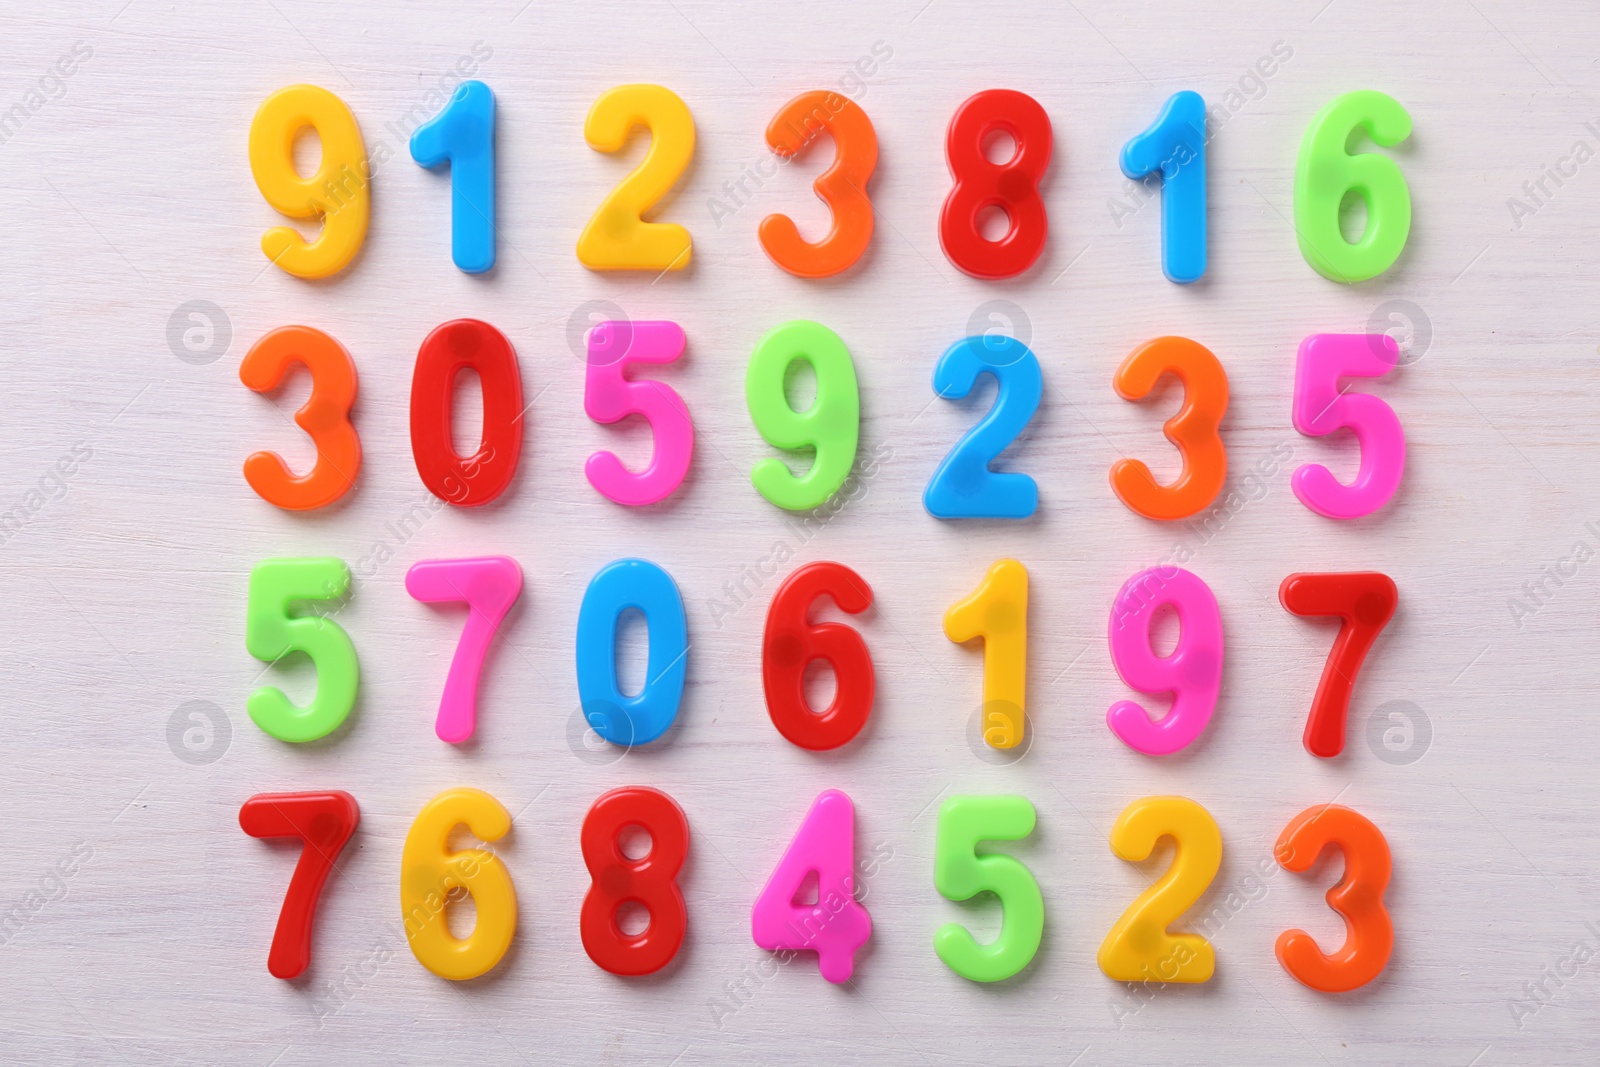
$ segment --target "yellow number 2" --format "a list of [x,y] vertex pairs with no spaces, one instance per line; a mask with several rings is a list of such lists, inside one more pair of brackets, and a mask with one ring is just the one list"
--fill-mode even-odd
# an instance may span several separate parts
[[677,181],[692,157],[695,140],[694,122],[686,103],[673,91],[657,85],[637,84],[614,87],[600,96],[590,109],[583,129],[586,140],[593,149],[610,154],[621,150],[635,127],[645,126],[652,140],[643,160],[605,199],[581,233],[577,245],[578,260],[590,270],[680,270],[689,263],[692,243],[688,230],[682,225],[643,221],[643,216]]
[[1177,849],[1167,873],[1142,893],[1113,926],[1098,952],[1100,969],[1113,980],[1194,983],[1207,982],[1214,974],[1215,954],[1212,944],[1198,934],[1170,934],[1167,928],[1203,894],[1220,868],[1223,841],[1216,822],[1204,808],[1186,797],[1164,796],[1143,798],[1129,805],[1115,822],[1110,837],[1113,852],[1132,864],[1148,859],[1160,837],[1171,837]]
[[[261,245],[268,258],[287,272],[300,278],[321,279],[339,272],[355,257],[365,239],[370,211],[370,173],[364,141],[353,113],[336,95],[320,87],[302,84],[279,89],[262,103],[251,124],[248,147],[251,170],[261,194],[275,210],[293,219],[322,219],[322,233],[309,242],[290,226],[276,226],[264,232]],[[313,128],[321,140],[321,163],[312,177],[303,177],[296,171],[293,158],[294,142],[301,129]]]

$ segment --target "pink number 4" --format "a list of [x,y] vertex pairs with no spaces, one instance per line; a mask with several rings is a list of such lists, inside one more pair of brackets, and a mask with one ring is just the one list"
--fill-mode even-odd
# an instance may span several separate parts
[[521,591],[523,579],[519,565],[507,556],[424,560],[412,566],[406,576],[406,591],[416,600],[429,603],[466,602],[470,611],[448,673],[436,721],[436,736],[449,743],[459,743],[471,738],[475,728],[479,679],[492,637]]
[[1319,464],[1301,465],[1291,477],[1292,492],[1310,509],[1328,518],[1347,519],[1365,516],[1383,508],[1400,484],[1405,463],[1405,439],[1398,417],[1385,401],[1370,395],[1339,390],[1340,377],[1382,377],[1399,364],[1399,350],[1393,338],[1385,334],[1315,334],[1303,340],[1298,351],[1292,410],[1293,426],[1305,436],[1325,436],[1345,427],[1353,432],[1360,446],[1359,470],[1349,486],[1338,482],[1328,468]]
[[588,334],[584,409],[591,420],[604,424],[616,423],[630,415],[644,416],[654,433],[654,451],[649,465],[642,471],[629,471],[614,453],[603,451],[592,454],[584,467],[587,478],[598,492],[617,503],[636,507],[656,503],[677,489],[688,471],[695,437],[689,413],[677,391],[655,380],[630,381],[624,373],[630,363],[671,363],[682,354],[687,340],[680,325],[664,321],[635,322],[607,320],[596,325]]
[[[854,809],[850,798],[838,789],[821,792],[756,902],[752,914],[752,935],[757,946],[770,951],[816,951],[821,975],[831,983],[843,983],[852,976],[855,952],[870,938],[872,926],[868,912],[855,898],[854,859]],[[816,904],[798,904],[797,899],[810,873],[817,874]]]

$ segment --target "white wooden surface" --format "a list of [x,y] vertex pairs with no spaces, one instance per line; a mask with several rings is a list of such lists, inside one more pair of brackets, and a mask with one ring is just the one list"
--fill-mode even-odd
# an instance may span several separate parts
[[[0,960],[0,1046],[9,1062],[304,1064],[340,1062],[1079,1064],[1594,1063],[1600,1043],[1600,868],[1595,714],[1600,477],[1593,262],[1600,196],[1599,14],[1577,0],[1211,4],[876,2],[559,4],[78,1],[0,13],[0,107],[28,106],[0,150],[5,407],[0,422],[0,507],[22,506],[28,521],[0,547],[0,668],[9,707],[0,838]],[[1278,449],[1352,470],[1352,444],[1299,438],[1288,421],[1295,344],[1311,331],[1358,331],[1387,300],[1408,301],[1430,324],[1421,357],[1373,388],[1400,412],[1410,443],[1405,485],[1385,512],[1357,523],[1323,521],[1292,498],[1285,464],[1259,485],[1242,477]],[[727,618],[725,586],[788,539],[797,560],[837,559],[859,570],[878,595],[862,625],[877,664],[880,696],[862,740],[822,757],[782,742],[762,707],[757,650],[773,577]],[[863,450],[885,457],[854,500],[808,540],[747,484],[763,446],[743,410],[743,366],[763,331],[796,316],[826,322],[851,346],[863,387]],[[312,285],[266,267],[258,234],[281,221],[254,190],[244,151],[250,115],[268,92],[304,80],[333,89],[388,149],[365,251],[341,277]],[[426,331],[458,315],[492,321],[515,343],[533,408],[516,487],[487,510],[439,510],[403,539],[393,525],[426,499],[408,452],[411,362]],[[1125,694],[1104,647],[1108,604],[1123,579],[1185,543],[1221,601],[1229,643],[1224,699],[1203,743],[1162,761],[1132,753],[1104,728],[1104,708]],[[574,617],[589,576],[625,553],[665,565],[689,603],[691,681],[670,739],[609,764],[572,745]],[[1388,90],[1416,120],[1403,160],[1416,222],[1397,269],[1354,288],[1326,282],[1302,262],[1289,221],[1294,154],[1307,121],[1337,92]],[[503,853],[520,892],[516,946],[492,975],[454,987],[417,965],[396,932],[399,848],[422,803],[456,784],[488,789],[517,815]],[[362,693],[352,721],[326,742],[291,748],[260,733],[242,710],[261,668],[243,649],[245,578],[264,556],[335,554],[370,572],[341,616],[361,654]],[[579,946],[580,819],[602,790],[635,782],[669,790],[691,817],[690,940],[665,974],[627,982],[597,970]],[[944,127],[962,99],[991,85],[1025,89],[1052,115],[1058,148],[1045,186],[1052,236],[1037,269],[999,285],[962,277],[938,250]],[[929,471],[986,404],[929,403],[932,362],[992,300],[1010,301],[1046,371],[1045,404],[1008,463],[1038,477],[1041,513],[1023,524],[940,524],[919,506]],[[759,160],[767,117],[798,91],[842,84],[864,104],[881,138],[875,243],[855,271],[822,284],[785,276],[758,249],[758,219],[782,209],[814,231],[827,218],[807,188],[828,150],[784,170],[719,227],[707,202]],[[1198,910],[1215,913],[1216,980],[1139,999],[1095,968],[1100,939],[1166,855],[1138,870],[1112,856],[1104,835],[1127,802],[1161,792],[1194,797],[1219,820],[1225,866]],[[692,476],[669,505],[633,512],[601,500],[582,477],[582,459],[600,446],[643,457],[646,436],[588,423],[570,330],[589,300],[684,324],[688,356],[662,376],[686,397],[700,435]],[[1232,486],[1251,497],[1214,539],[1133,516],[1108,491],[1106,468],[1124,454],[1176,466],[1158,428],[1178,398],[1131,406],[1112,394],[1111,371],[1137,343],[1169,331],[1207,343],[1229,368]],[[590,274],[571,250],[597,200],[633,163],[589,151],[580,124],[597,94],[626,81],[662,82],[690,103],[699,129],[695,163],[661,214],[692,228],[694,267],[667,278]],[[957,793],[1022,792],[1040,811],[1024,856],[1046,894],[1046,943],[1025,974],[993,988],[964,982],[934,957],[933,929],[959,918],[984,937],[997,916],[942,901],[930,880],[936,802]],[[1256,879],[1281,826],[1305,806],[1340,799],[1378,822],[1393,848],[1396,951],[1385,978],[1351,997],[1318,996],[1280,970],[1271,943],[1292,924],[1334,940],[1340,924],[1320,899],[1340,865]],[[329,330],[358,361],[364,470],[349,500],[318,515],[284,514],[255,497],[238,471],[249,450],[311,453],[287,418],[306,393],[301,379],[272,404],[239,385],[237,362],[263,331],[291,322]],[[833,785],[853,795],[875,933],[850,988],[828,987],[808,961],[778,969],[749,940],[748,907],[816,792]],[[415,168],[389,128],[480,41],[499,109],[501,263],[490,277],[466,277],[449,264],[447,179]],[[1118,148],[1181,87],[1240,104],[1211,143],[1211,272],[1183,289],[1159,275],[1157,205],[1116,222]],[[1031,751],[1011,765],[986,763],[968,745],[981,657],[942,638],[941,612],[1004,554],[1031,569]],[[240,833],[237,806],[256,791],[342,786],[360,798],[364,821],[322,899],[311,972],[285,984],[263,965],[294,853]],[[1333,627],[1285,614],[1274,589],[1291,570],[1382,568],[1399,583],[1403,606],[1361,675],[1345,757],[1315,761],[1298,740]],[[435,739],[430,724],[461,617],[410,601],[401,577],[415,559],[492,552],[521,560],[529,582],[487,670],[478,740],[457,750]],[[221,307],[232,337],[214,362],[184,362],[168,344],[169,315],[196,298]],[[1364,734],[1372,710],[1399,699],[1424,712],[1432,741],[1382,761]],[[168,724],[188,701],[210,702],[232,729],[194,764]],[[1586,163],[1536,205],[1522,188],[1581,141]],[[27,93],[81,40],[93,54],[31,106]],[[1509,602],[1563,558],[1536,611],[1519,620]],[[1246,77],[1278,41],[1293,52],[1260,86]],[[879,43],[893,54],[858,84],[850,72]]]

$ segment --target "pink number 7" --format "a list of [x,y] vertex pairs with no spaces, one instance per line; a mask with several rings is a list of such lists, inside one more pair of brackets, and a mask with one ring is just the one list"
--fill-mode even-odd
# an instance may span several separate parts
[[663,321],[632,322],[607,320],[596,325],[588,334],[585,394],[585,412],[591,420],[605,424],[618,422],[630,415],[641,415],[650,423],[654,436],[654,451],[648,467],[638,472],[628,470],[614,453],[603,451],[590,455],[584,471],[595,489],[615,503],[632,506],[652,505],[668,496],[681,484],[689,468],[693,447],[693,426],[687,409],[677,391],[655,380],[630,381],[623,374],[630,363],[669,363],[681,356],[687,340],[679,324]]
[[1365,516],[1383,508],[1400,484],[1404,468],[1406,442],[1398,416],[1385,401],[1370,395],[1339,390],[1341,377],[1383,377],[1399,363],[1399,350],[1393,338],[1385,334],[1317,334],[1306,338],[1299,346],[1291,416],[1296,430],[1307,436],[1325,436],[1345,427],[1353,432],[1360,447],[1359,470],[1349,486],[1338,482],[1328,468],[1319,464],[1304,464],[1291,475],[1291,491],[1310,509],[1328,518],[1347,519]]
[[521,591],[523,579],[518,564],[506,556],[424,560],[412,565],[406,576],[406,591],[416,600],[429,603],[464,602],[469,606],[469,614],[448,673],[436,721],[436,736],[449,743],[460,743],[470,738],[475,730],[478,684],[491,639]]

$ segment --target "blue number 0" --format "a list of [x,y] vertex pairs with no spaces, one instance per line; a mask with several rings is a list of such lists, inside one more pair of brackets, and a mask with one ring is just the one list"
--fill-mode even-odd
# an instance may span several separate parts
[[494,221],[495,213],[494,143],[495,101],[493,93],[483,82],[474,80],[461,84],[442,112],[415,130],[410,141],[410,152],[416,163],[432,170],[448,161],[451,171],[452,205],[452,260],[461,271],[474,274],[486,272],[494,266],[496,253]]
[[[615,561],[600,570],[591,581],[581,604],[577,627],[577,672],[579,696],[585,719],[596,733],[613,745],[628,746],[650,743],[667,730],[677,715],[685,682],[688,644],[684,605],[676,584],[664,570],[649,561],[633,558]],[[617,626],[622,614],[631,607],[645,616],[648,635],[647,679],[638,695],[628,697],[621,692],[616,669],[615,645]]]
[[1206,116],[1203,98],[1193,91],[1181,91],[1168,99],[1155,123],[1124,146],[1121,158],[1121,171],[1131,180],[1139,180],[1159,170],[1162,177],[1162,270],[1170,281],[1181,284],[1193,283],[1204,274],[1207,263],[1206,213]]
[[926,511],[938,518],[1027,518],[1036,511],[1039,491],[1033,477],[1017,472],[995,472],[989,466],[1018,435],[1036,412],[1042,393],[1042,372],[1037,358],[1027,346],[1015,338],[991,335],[964,338],[945,351],[934,371],[933,384],[938,397],[957,400],[970,394],[980,375],[987,374],[997,380],[997,397],[989,413],[957,443],[931,477],[923,498]]

